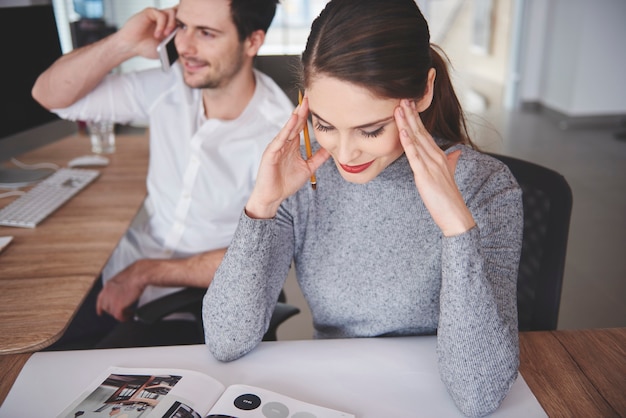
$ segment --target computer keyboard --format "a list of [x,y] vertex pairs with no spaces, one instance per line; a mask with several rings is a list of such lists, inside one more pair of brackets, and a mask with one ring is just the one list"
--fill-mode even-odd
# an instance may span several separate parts
[[100,175],[100,171],[91,169],[61,168],[56,171],[24,194],[0,210],[0,225],[18,227],[33,228],[53,212],[79,192]]

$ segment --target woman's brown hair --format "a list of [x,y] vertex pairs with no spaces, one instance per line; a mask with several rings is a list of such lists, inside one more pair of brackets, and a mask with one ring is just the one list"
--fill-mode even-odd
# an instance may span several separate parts
[[307,87],[314,78],[323,75],[349,82],[367,89],[379,98],[420,99],[426,91],[428,71],[434,67],[436,72],[432,105],[420,115],[425,126],[432,135],[445,141],[447,146],[458,143],[473,145],[468,135],[463,112],[450,80],[446,63],[435,47],[431,46],[428,24],[414,0],[331,0],[313,23],[306,47],[302,55],[302,84]]

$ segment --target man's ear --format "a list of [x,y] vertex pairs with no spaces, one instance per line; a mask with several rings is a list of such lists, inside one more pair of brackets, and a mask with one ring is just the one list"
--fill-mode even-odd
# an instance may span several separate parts
[[266,33],[262,30],[257,30],[252,32],[244,42],[244,47],[247,55],[252,56],[252,57],[256,56],[260,48],[263,44],[265,39]]
[[416,103],[416,107],[418,112],[422,112],[426,110],[431,104],[433,99],[434,91],[434,84],[436,76],[436,71],[434,68],[430,68],[427,78],[427,83],[424,95]]

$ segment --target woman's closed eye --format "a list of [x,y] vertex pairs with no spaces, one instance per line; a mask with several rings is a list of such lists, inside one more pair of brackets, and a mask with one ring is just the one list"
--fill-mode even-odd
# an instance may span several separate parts
[[321,132],[328,132],[334,129],[332,126],[329,126],[323,125],[319,122],[316,122],[315,127],[315,129]]
[[381,126],[373,131],[368,131],[360,130],[361,134],[367,138],[375,138],[381,135],[384,131],[385,126]]
[[[385,126],[382,126],[372,131],[369,131],[361,129],[357,130],[363,137],[368,138],[375,138],[381,135],[384,131]],[[334,127],[321,124],[318,120],[315,125],[315,129],[321,132],[329,132],[335,129]]]

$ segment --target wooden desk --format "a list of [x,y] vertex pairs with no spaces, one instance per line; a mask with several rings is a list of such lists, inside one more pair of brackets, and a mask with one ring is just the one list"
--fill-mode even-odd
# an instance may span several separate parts
[[[135,135],[117,135],[117,151],[109,156],[110,165],[100,168],[101,174],[95,181],[33,229],[0,226],[0,236],[13,235],[13,241],[0,255],[0,354],[30,352],[47,347],[60,337],[141,205],[146,194],[146,177],[149,155],[147,134]],[[76,134],[24,155],[19,160],[26,163],[52,162],[65,167],[71,158],[90,153],[89,139],[84,135]],[[7,205],[8,198],[1,203]]]
[[539,332],[525,332],[520,335],[521,366],[520,370],[528,385],[550,417],[626,417],[626,328],[549,331]]
[[[626,417],[626,401],[623,396],[626,389],[626,358],[624,350],[626,346],[626,328],[535,332],[525,332],[520,335],[521,347],[521,374],[549,417]],[[4,401],[15,380],[31,354],[0,355],[0,404]]]

